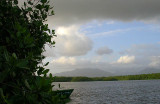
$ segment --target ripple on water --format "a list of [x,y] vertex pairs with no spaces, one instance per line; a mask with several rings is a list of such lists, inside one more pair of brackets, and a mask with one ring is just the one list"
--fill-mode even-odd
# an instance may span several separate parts
[[136,81],[112,81],[94,82],[65,82],[61,83],[61,86],[65,86],[67,88],[74,88],[74,91],[71,96],[71,102],[67,103],[70,104],[160,104],[160,80],[144,80],[139,81],[135,80]]

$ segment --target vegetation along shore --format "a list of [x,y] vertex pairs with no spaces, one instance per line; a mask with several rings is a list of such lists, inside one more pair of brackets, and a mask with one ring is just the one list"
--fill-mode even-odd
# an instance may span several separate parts
[[59,77],[55,77],[54,80],[56,82],[73,82],[88,81],[114,81],[129,80],[147,80],[160,79],[160,73],[153,73],[151,74],[147,74],[133,75],[118,76],[103,77],[85,77],[81,76],[77,77],[62,77],[64,76]]

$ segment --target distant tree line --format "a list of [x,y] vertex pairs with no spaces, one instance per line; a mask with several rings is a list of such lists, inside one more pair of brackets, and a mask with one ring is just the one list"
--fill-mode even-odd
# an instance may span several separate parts
[[156,79],[160,79],[160,73],[154,73],[152,74],[147,74],[133,75],[119,76],[102,77],[82,77],[84,76],[78,77],[54,77],[54,81],[57,82],[73,82],[88,81],[113,81],[128,80],[149,80]]

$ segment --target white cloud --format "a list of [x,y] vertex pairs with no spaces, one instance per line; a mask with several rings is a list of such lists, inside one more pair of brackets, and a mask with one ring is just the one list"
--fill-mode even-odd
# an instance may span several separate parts
[[151,64],[150,62],[149,66],[156,67],[156,68],[160,67],[160,56],[152,56],[151,59]]
[[51,64],[52,63],[64,65],[75,65],[76,63],[76,59],[73,57],[59,57],[59,58],[52,60]]
[[[138,44],[140,45],[135,45],[125,51],[124,52],[123,56],[120,57],[115,55],[110,55],[105,57],[98,55],[89,57],[64,57],[66,58],[60,57],[58,58],[53,61],[49,64],[48,68],[52,69],[51,70],[51,72],[55,73],[72,70],[79,68],[96,68],[116,73],[117,75],[122,74],[134,74],[144,69],[152,66],[153,67],[160,67],[160,48],[159,44]],[[109,61],[105,60],[107,59],[111,61]],[[118,61],[117,58],[117,57],[119,57]],[[111,57],[110,58],[110,59],[107,58]],[[113,63],[110,62],[112,61]],[[50,58],[49,60],[51,60]],[[116,62],[113,62],[114,61]]]
[[160,56],[160,46],[157,42],[156,44],[139,44],[133,45],[129,48],[124,51],[120,52],[121,55],[135,56],[136,57],[136,61],[133,62],[137,65],[142,65],[145,69],[146,65],[148,68],[148,65],[152,65],[155,64],[150,61],[154,59],[152,59],[154,55],[156,57]]
[[72,26],[66,27],[58,27],[56,30],[56,34],[58,36],[54,38],[55,42],[56,42],[55,47],[51,48],[46,45],[45,50],[46,48],[46,52],[44,52],[45,57],[46,56],[50,56],[49,57],[60,55],[61,56],[79,56],[87,54],[89,50],[90,51],[92,48],[92,44],[93,46],[91,39],[87,37],[84,33],[79,32],[79,28],[81,27],[73,25]]
[[121,56],[117,61],[117,63],[125,63],[123,64],[133,63],[135,60],[135,56],[131,56],[125,55],[127,56]]
[[57,30],[56,47],[55,48],[57,52],[56,53],[63,56],[79,56],[87,54],[87,52],[91,50],[92,48],[92,41],[84,34],[79,32],[79,27],[77,26],[71,26],[69,27],[59,27],[55,30]]
[[102,47],[97,50],[96,51],[97,54],[100,55],[109,54],[113,53],[113,50],[108,48],[109,47],[103,46],[105,47]]

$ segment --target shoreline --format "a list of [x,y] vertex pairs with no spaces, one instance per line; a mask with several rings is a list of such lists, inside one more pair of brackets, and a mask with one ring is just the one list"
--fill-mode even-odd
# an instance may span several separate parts
[[82,76],[74,77],[58,76],[54,77],[54,82],[80,82],[95,81],[120,81],[135,80],[156,80],[160,79],[160,73],[154,73],[150,74],[146,74],[132,75],[117,76],[102,77],[86,77]]

